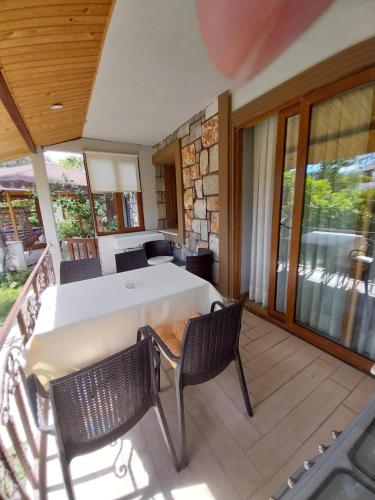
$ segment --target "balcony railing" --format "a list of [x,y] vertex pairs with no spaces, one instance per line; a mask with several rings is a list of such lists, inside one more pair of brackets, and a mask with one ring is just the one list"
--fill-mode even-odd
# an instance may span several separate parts
[[39,497],[43,498],[46,446],[46,436],[37,430],[30,412],[25,390],[25,376],[19,362],[19,354],[33,332],[41,304],[40,300],[42,292],[49,286],[55,283],[55,279],[50,252],[48,246],[44,251],[25,284],[19,297],[9,313],[3,326],[0,330],[0,497],[10,499],[27,499],[35,497],[35,491],[39,491]]

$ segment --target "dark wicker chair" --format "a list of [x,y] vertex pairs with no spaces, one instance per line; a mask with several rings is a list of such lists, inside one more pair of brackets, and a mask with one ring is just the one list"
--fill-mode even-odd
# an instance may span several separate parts
[[[200,384],[217,376],[234,360],[247,412],[251,416],[253,415],[239,352],[239,339],[244,301],[238,301],[226,307],[221,302],[214,302],[211,307],[211,312],[205,315],[189,319],[180,333],[175,333],[174,325],[154,329],[149,326],[142,327],[138,331],[138,339],[151,336],[161,351],[166,357],[174,368],[175,372],[175,381],[180,427],[181,446],[180,451],[180,466],[187,466],[186,438],[183,392],[184,386]],[[219,306],[219,310],[215,310],[215,306]]]
[[128,271],[145,267],[149,267],[144,249],[139,249],[141,250],[136,250],[115,254],[116,268],[117,273]]
[[99,259],[95,257],[93,258],[83,259],[71,261],[62,261],[60,264],[60,284],[67,284],[73,282],[81,281],[102,276],[102,273]]
[[200,248],[202,249],[198,249],[198,255],[190,256],[186,256],[186,270],[194,274],[211,283],[213,279],[212,276],[213,259],[213,255],[211,250]]
[[150,241],[143,244],[147,259],[154,257],[161,256],[172,256],[172,246],[170,240],[156,240],[154,241]]
[[[57,442],[65,486],[69,499],[75,499],[69,468],[70,460],[79,455],[94,451],[120,438],[140,421],[149,409],[154,407],[168,448],[171,454],[175,468],[179,470],[178,462],[158,393],[155,372],[156,353],[150,337],[106,359],[73,373],[50,382],[49,388]],[[30,376],[28,380],[30,389],[30,380],[36,376]]]

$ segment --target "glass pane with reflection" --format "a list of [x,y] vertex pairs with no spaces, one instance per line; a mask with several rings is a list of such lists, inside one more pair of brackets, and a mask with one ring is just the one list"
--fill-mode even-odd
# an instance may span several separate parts
[[310,134],[304,198],[304,210],[300,246],[296,316],[297,322],[365,356],[375,360],[375,144],[375,85],[373,82],[318,103],[312,107]]
[[286,124],[286,132],[284,162],[282,184],[282,196],[280,218],[277,267],[276,286],[276,294],[275,309],[281,313],[286,313],[286,302],[289,266],[289,258],[292,223],[294,200],[294,191],[296,168],[299,124],[300,116],[301,115],[297,114],[288,118]]

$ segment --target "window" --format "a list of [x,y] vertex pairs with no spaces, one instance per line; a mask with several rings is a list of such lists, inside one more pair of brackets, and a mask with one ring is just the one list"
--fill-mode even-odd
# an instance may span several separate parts
[[138,157],[133,155],[92,152],[86,151],[87,172],[90,183],[90,194],[96,232],[99,235],[127,232],[144,229],[143,218],[142,199],[139,174]]

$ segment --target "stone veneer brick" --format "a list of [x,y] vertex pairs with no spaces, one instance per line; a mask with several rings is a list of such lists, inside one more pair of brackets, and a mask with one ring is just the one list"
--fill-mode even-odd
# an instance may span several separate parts
[[[179,257],[196,253],[199,248],[209,248],[213,251],[215,263],[214,275],[218,277],[219,237],[219,181],[218,170],[219,166],[218,157],[218,129],[217,100],[178,128],[174,133],[156,146],[157,151],[177,137],[180,141],[183,172],[185,222],[185,246],[178,246],[175,250]],[[160,215],[164,214],[165,199],[164,168],[156,167],[156,184],[158,208]],[[165,227],[166,219],[159,219],[159,228]]]

